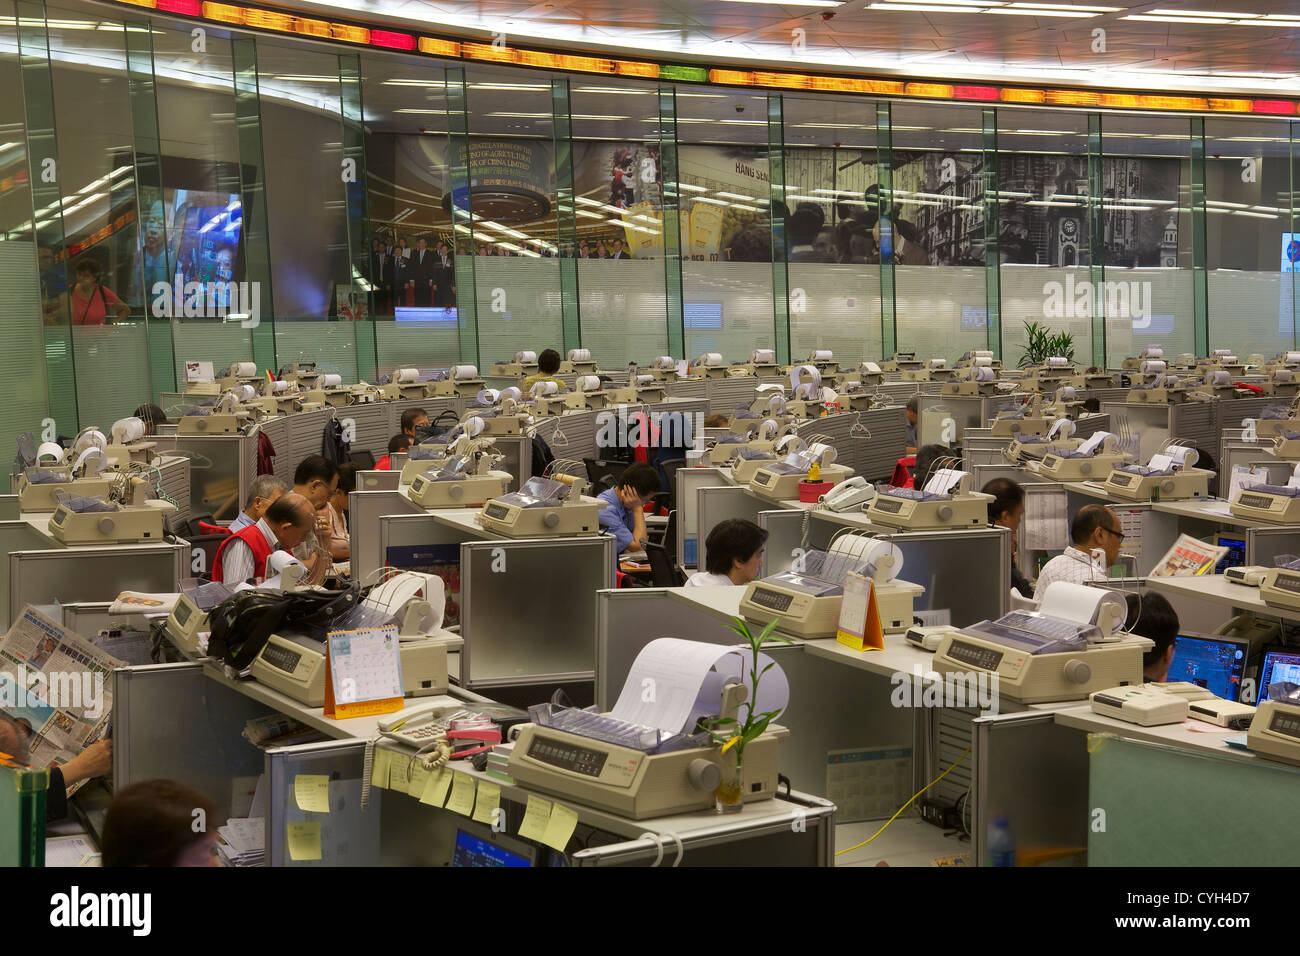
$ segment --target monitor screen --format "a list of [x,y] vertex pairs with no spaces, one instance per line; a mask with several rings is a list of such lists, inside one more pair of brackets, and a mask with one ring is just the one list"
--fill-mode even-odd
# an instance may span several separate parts
[[1174,657],[1166,678],[1167,682],[1184,681],[1204,687],[1218,697],[1235,702],[1240,698],[1241,684],[1248,658],[1249,645],[1247,641],[1225,638],[1181,635],[1176,639]]
[[1300,648],[1283,648],[1273,647],[1265,650],[1259,674],[1257,702],[1268,699],[1268,685],[1279,682],[1288,682],[1300,684]]
[[458,829],[452,863],[455,867],[530,867],[534,865],[537,853],[536,849],[512,840],[509,849],[502,844],[462,829]]
[[1222,574],[1226,568],[1242,566],[1246,564],[1246,539],[1227,535],[1219,534],[1216,540],[1217,545],[1230,549],[1217,563],[1214,574]]

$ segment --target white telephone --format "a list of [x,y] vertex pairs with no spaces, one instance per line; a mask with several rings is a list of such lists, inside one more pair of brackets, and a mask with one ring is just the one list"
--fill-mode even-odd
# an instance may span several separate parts
[[873,485],[860,475],[845,480],[836,485],[822,497],[821,504],[830,511],[841,512],[852,510],[860,510],[876,496],[876,491]]
[[388,719],[377,721],[377,729],[381,735],[415,748],[417,751],[441,739],[445,739],[452,718],[466,712],[460,704],[435,704],[423,707],[404,710]]

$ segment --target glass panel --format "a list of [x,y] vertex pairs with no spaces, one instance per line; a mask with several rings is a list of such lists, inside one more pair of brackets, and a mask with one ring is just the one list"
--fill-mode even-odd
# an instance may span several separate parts
[[[156,281],[205,282],[228,268],[233,253],[234,280],[246,281],[242,206],[230,39],[209,29],[203,53],[195,53],[189,25],[164,19],[152,19],[162,186],[162,203],[151,205],[146,218],[146,284],[150,290]],[[215,317],[185,316],[185,308],[176,309],[172,297],[172,328],[178,384],[184,382],[184,363],[189,360],[211,361],[218,371],[236,362],[254,360],[251,330]],[[215,227],[201,234],[204,225],[226,212]],[[150,302],[151,311],[158,312],[157,303]]]
[[419,237],[435,236],[448,237],[451,233],[449,170],[447,159],[447,109],[443,71],[427,62],[402,56],[361,56],[366,127],[367,190],[372,248],[372,275],[379,276],[375,323],[378,369],[382,374],[400,366],[443,368],[456,363],[460,356],[458,330],[454,316],[406,311],[415,308],[415,270],[409,263]]
[[1295,348],[1294,298],[1296,254],[1287,252],[1298,235],[1292,230],[1290,135],[1287,123],[1210,119],[1206,121],[1206,210],[1210,348],[1230,348],[1244,361],[1254,352],[1269,358],[1281,351]]
[[719,351],[727,361],[746,361],[752,349],[774,347],[772,261],[766,97],[703,91],[704,96],[678,93],[677,112],[682,213],[681,220],[685,352],[688,357]]
[[352,293],[342,161],[344,157],[339,109],[341,90],[337,55],[295,47],[262,38],[257,42],[257,67],[269,234],[271,238],[271,270],[274,293],[276,362],[283,368],[297,361],[314,361],[324,370],[341,373],[345,382],[357,381]]
[[1090,259],[1088,221],[1088,127],[1086,114],[1026,110],[998,109],[998,235],[1004,362],[1012,368],[1023,360],[1027,343],[1026,325],[1030,323],[1073,335],[1075,362],[1090,364],[1092,316],[1091,298],[1080,307],[1077,292],[1088,287]]
[[874,104],[848,100],[785,97],[784,101],[786,205],[790,212],[786,232],[789,255],[788,273],[792,361],[808,357],[815,349],[831,349],[842,366],[881,356],[880,258],[874,253],[878,164]]
[[[659,100],[654,87],[617,81],[573,80],[571,90],[578,281],[582,346],[590,350],[602,368],[617,369],[633,361],[643,364],[668,352],[663,225],[662,169],[659,140]],[[624,256],[614,260],[620,242]]]
[[1124,358],[1136,355],[1147,344],[1160,344],[1169,358],[1195,351],[1191,209],[1191,155],[1188,119],[1109,114],[1102,117],[1102,186],[1105,257],[1105,300],[1107,367],[1118,367]]
[[[983,121],[980,109],[941,105],[894,104],[892,111],[893,174],[893,256],[895,276],[898,350],[954,360],[967,350],[986,348],[987,332],[984,243]],[[877,253],[885,257],[891,250],[881,247]]]

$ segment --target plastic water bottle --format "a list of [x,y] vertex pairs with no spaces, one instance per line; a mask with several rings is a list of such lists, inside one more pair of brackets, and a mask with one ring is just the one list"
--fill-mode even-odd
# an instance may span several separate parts
[[996,818],[991,824],[989,828],[988,850],[989,864],[994,867],[1015,867],[1015,843],[1008,823],[1005,818]]

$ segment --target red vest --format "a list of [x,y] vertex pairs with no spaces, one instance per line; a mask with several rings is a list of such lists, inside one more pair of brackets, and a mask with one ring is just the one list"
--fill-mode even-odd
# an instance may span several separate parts
[[224,552],[229,545],[236,539],[242,540],[252,549],[254,561],[254,578],[259,584],[265,576],[267,561],[272,554],[274,549],[270,546],[258,525],[252,524],[228,536],[219,546],[215,556],[212,577],[214,582],[223,582],[223,568],[222,564]]

